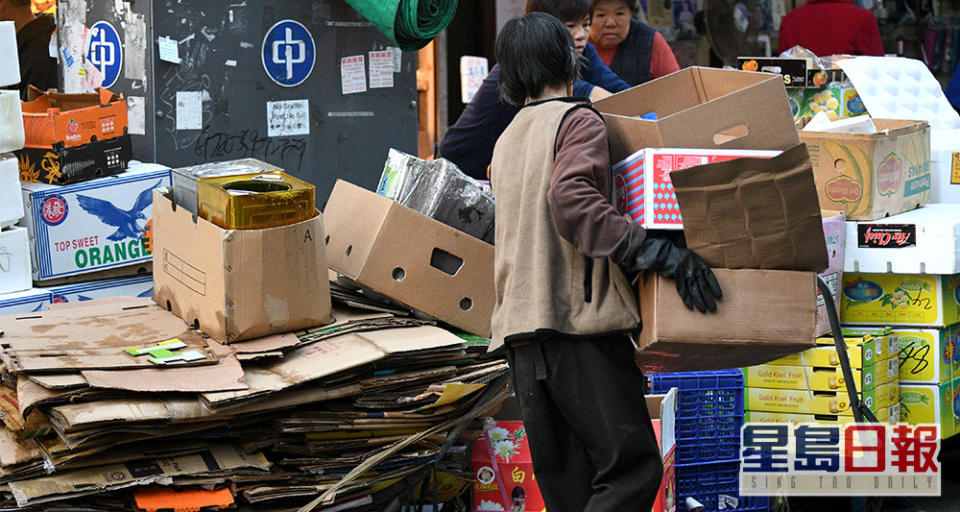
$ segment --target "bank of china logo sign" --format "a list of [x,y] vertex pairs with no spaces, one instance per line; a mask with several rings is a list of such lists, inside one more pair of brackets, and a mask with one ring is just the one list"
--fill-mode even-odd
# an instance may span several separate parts
[[266,74],[277,84],[286,87],[293,87],[302,84],[310,75],[314,67],[316,54],[314,40],[308,29],[302,24],[293,20],[282,20],[273,25],[267,32],[262,42],[262,61]]
[[98,21],[90,29],[87,37],[86,54],[86,60],[100,71],[103,76],[102,87],[109,88],[115,85],[121,73],[123,61],[123,52],[118,32],[108,21]]

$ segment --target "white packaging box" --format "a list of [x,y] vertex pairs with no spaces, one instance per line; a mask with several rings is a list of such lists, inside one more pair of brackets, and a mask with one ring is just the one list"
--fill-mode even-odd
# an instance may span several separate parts
[[960,206],[953,204],[929,204],[918,209],[874,221],[846,221],[847,228],[844,272],[950,275],[960,273]]
[[0,228],[8,227],[16,223],[24,215],[24,211],[20,186],[18,164],[16,158],[12,153],[0,154]]
[[0,68],[0,87],[10,86],[19,84],[21,80],[19,64],[19,56],[16,35],[15,25],[13,21],[0,21],[0,60],[3,64]]
[[144,297],[148,298],[152,297],[153,287],[153,274],[146,274],[122,278],[101,280],[49,288],[48,290],[52,296],[51,300],[53,304],[79,302],[110,297],[127,296]]
[[953,130],[931,130],[931,188],[930,203],[960,203],[960,129]]
[[165,167],[145,166],[136,170],[129,170],[117,175],[63,186],[34,183],[22,183],[23,197],[26,213],[22,224],[29,229],[33,264],[33,278],[35,282],[143,263],[152,259],[148,241],[144,239],[147,224],[153,218],[152,193],[154,188],[171,186],[171,170]]
[[0,293],[8,293],[21,291],[31,288],[31,265],[29,244],[27,230],[21,227],[12,227],[0,230]]
[[25,141],[23,119],[19,92],[15,90],[0,90],[0,153],[6,153],[16,150],[23,149]]
[[32,288],[27,290],[5,294],[0,294],[0,316],[7,315],[28,313],[42,311],[46,310],[51,302],[51,296],[50,291],[36,288]]

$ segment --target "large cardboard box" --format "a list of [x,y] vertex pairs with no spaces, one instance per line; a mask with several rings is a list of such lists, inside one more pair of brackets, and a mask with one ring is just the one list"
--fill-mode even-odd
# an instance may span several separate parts
[[845,255],[844,270],[850,272],[913,274],[960,274],[960,207],[956,204],[930,204],[920,208],[877,221],[847,221],[845,229],[849,244]]
[[26,213],[22,223],[29,231],[34,282],[44,282],[59,278],[143,263],[151,260],[148,231],[152,214],[151,206],[153,189],[171,185],[171,169],[160,166],[144,166],[118,175],[80,183],[62,186],[36,183],[22,183],[23,197]]
[[327,228],[327,257],[331,269],[394,300],[469,332],[483,336],[490,336],[490,321],[495,301],[493,274],[494,253],[493,246],[379,195],[339,179],[328,201],[324,215]]
[[901,329],[895,330],[899,338],[900,351],[898,360],[900,381],[904,383],[917,384],[931,384],[936,385],[948,383],[955,378],[960,376],[960,354],[958,354],[958,342],[960,342],[960,323],[941,329]]
[[930,127],[925,121],[874,119],[878,134],[853,134],[800,131],[800,138],[808,147],[815,174],[821,207],[825,209],[844,210],[849,220],[872,220],[917,208],[928,202],[930,193]]
[[[820,391],[756,388],[750,387],[745,390],[745,410],[783,413],[804,414],[853,415],[846,389],[831,391]],[[896,405],[899,400],[899,382],[892,381],[861,393],[860,398],[866,407],[873,412]]]
[[[790,366],[782,365],[772,365],[764,364],[743,369],[745,386],[763,388],[826,391],[845,390],[846,381],[841,368],[837,367]],[[897,379],[899,374],[898,359],[892,358],[852,370],[857,391],[869,390]]]
[[817,309],[815,289],[816,274],[812,272],[713,269],[724,295],[715,314],[704,314],[687,309],[678,295],[674,281],[649,273],[641,277],[639,294],[643,329],[637,336],[637,361],[643,370],[652,373],[742,367],[761,363],[814,346]]
[[734,150],[708,150],[669,148],[662,149],[646,148],[631,155],[613,166],[616,204],[620,213],[627,215],[647,229],[660,229],[683,230],[683,224],[679,206],[670,178],[670,172],[695,166],[747,157],[773,157],[781,152],[778,151]]
[[[779,75],[697,67],[688,68],[613,95],[594,104],[607,123],[613,162],[619,162],[640,149],[669,147],[711,149],[752,149],[785,150],[800,143],[782,79]],[[657,120],[644,120],[640,116],[656,112]]]
[[926,327],[944,327],[960,322],[960,274],[949,275],[867,274],[853,272],[844,274],[840,315],[846,325],[900,325]]
[[153,300],[188,322],[198,325],[207,334],[217,340],[227,343],[321,325],[331,321],[331,301],[324,245],[324,228],[321,216],[287,226],[266,229],[226,230],[173,205],[169,189],[154,192],[154,209],[153,245],[155,257]]

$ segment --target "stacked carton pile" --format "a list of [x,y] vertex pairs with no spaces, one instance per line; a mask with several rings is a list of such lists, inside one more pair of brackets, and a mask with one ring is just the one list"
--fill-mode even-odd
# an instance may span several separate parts
[[0,92],[0,224],[4,227],[0,235],[0,314],[44,311],[50,304],[124,295],[151,296],[149,233],[152,189],[170,184],[170,170],[162,166],[138,164],[128,168],[131,157],[131,142],[126,132],[127,112],[124,97],[101,89],[98,94],[65,94],[30,89],[31,101],[21,102],[17,91]]
[[857,242],[848,249],[842,299],[841,317],[847,325],[892,325],[900,341],[901,418],[910,424],[935,423],[940,424],[942,437],[949,437],[957,432],[956,390],[959,383],[955,374],[957,333],[960,328],[960,302],[957,292],[960,281],[960,214],[954,204],[932,204],[919,209],[871,222],[848,222],[848,235]]
[[[784,422],[796,424],[817,422],[826,423],[842,423],[852,421],[854,416],[833,338],[826,337],[817,339],[817,347],[743,370],[746,385],[745,396],[746,422]],[[898,338],[894,333],[881,331],[868,334],[854,335],[845,338],[848,355],[853,372],[855,386],[864,405],[883,423],[895,424],[899,421]]]
[[[53,305],[46,311],[0,317],[5,340],[0,355],[6,367],[7,427],[0,438],[0,463],[7,505],[23,507],[54,502],[122,507],[157,497],[157,490],[139,490],[152,484],[222,493],[197,497],[226,503],[243,502],[267,511],[292,506],[380,506],[409,501],[433,488],[439,497],[453,498],[469,486],[469,468],[459,436],[468,423],[504,399],[505,361],[483,357],[491,307],[492,248],[483,242],[375,194],[339,182],[322,218],[311,205],[309,215],[244,229],[228,229],[211,221],[226,222],[220,215],[194,215],[175,200],[176,190],[153,190],[152,250],[159,256],[152,299],[123,297]],[[245,194],[235,213],[255,212],[261,198]],[[439,250],[460,265],[451,272],[435,267]],[[475,334],[458,334],[437,326],[436,319]],[[336,303],[333,307],[328,280],[333,276]],[[331,268],[354,280],[328,273],[328,250]]]

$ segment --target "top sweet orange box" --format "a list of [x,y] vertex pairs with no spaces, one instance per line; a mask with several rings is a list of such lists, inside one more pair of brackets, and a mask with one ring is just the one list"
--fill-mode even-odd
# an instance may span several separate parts
[[31,101],[22,103],[25,137],[25,148],[48,148],[57,149],[80,146],[89,142],[114,138],[125,134],[127,130],[127,107],[123,95],[113,93],[106,89],[101,88],[98,93],[84,94],[65,94],[51,90],[44,92],[32,87],[30,93]]

